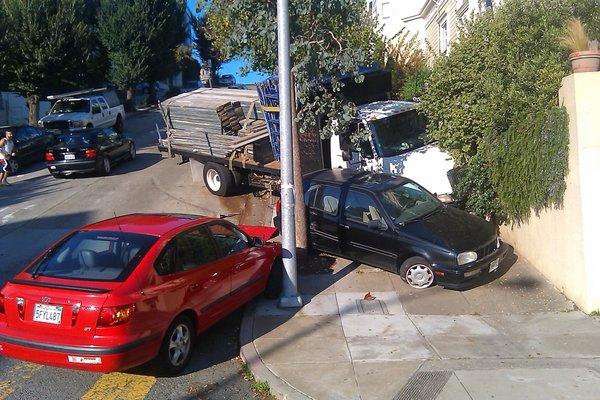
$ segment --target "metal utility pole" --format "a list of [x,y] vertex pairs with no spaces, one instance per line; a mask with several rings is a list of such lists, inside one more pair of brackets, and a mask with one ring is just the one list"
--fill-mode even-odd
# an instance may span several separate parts
[[279,300],[279,307],[289,308],[302,306],[302,300],[298,293],[297,278],[297,267],[294,213],[295,206],[293,176],[292,129],[291,90],[291,72],[289,26],[289,0],[277,0],[278,52],[279,98],[280,138],[281,196],[282,214],[282,252],[284,268],[282,294]]

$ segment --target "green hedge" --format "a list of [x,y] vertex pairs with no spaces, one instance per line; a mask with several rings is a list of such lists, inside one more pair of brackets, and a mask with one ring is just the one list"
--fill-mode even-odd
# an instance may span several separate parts
[[468,21],[449,55],[437,59],[428,82],[428,88],[423,97],[422,109],[429,121],[429,135],[454,157],[457,163],[466,170],[457,191],[466,198],[467,208],[483,216],[492,216],[495,220],[519,222],[528,218],[531,211],[553,206],[560,206],[565,188],[565,177],[568,170],[568,118],[564,109],[558,106],[558,93],[562,78],[570,73],[569,51],[561,46],[558,39],[570,17],[578,17],[587,23],[591,38],[600,38],[600,4],[598,0],[506,0],[502,6]]

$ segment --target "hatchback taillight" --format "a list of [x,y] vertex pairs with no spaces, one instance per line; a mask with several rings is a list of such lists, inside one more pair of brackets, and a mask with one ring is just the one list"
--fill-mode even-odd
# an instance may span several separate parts
[[113,307],[103,307],[100,312],[98,320],[98,327],[109,327],[114,326],[121,325],[127,322],[132,318],[135,308],[133,304],[129,305]]
[[54,161],[55,159],[53,153],[49,152],[46,152],[45,155],[45,160],[48,161]]
[[5,314],[5,298],[1,293],[0,296],[0,314]]
[[97,155],[97,153],[95,149],[88,149],[87,151],[86,149],[85,156],[87,158],[95,158]]

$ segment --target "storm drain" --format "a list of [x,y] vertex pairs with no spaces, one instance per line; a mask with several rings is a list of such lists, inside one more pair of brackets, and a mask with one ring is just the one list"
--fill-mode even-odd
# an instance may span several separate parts
[[446,384],[452,375],[452,371],[421,371],[415,373],[394,399],[395,400],[435,400]]
[[384,301],[378,300],[365,300],[361,299],[356,301],[356,305],[359,313],[364,314],[388,315],[389,313],[386,305]]

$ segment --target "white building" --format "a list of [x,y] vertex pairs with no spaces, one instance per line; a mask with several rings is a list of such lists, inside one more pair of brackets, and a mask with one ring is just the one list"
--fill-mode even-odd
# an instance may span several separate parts
[[492,9],[502,0],[367,0],[367,6],[377,17],[383,29],[383,34],[390,39],[401,30],[405,29],[418,37],[423,49],[430,52],[431,57],[450,51],[452,43],[458,38],[462,22],[466,19],[485,10]]

